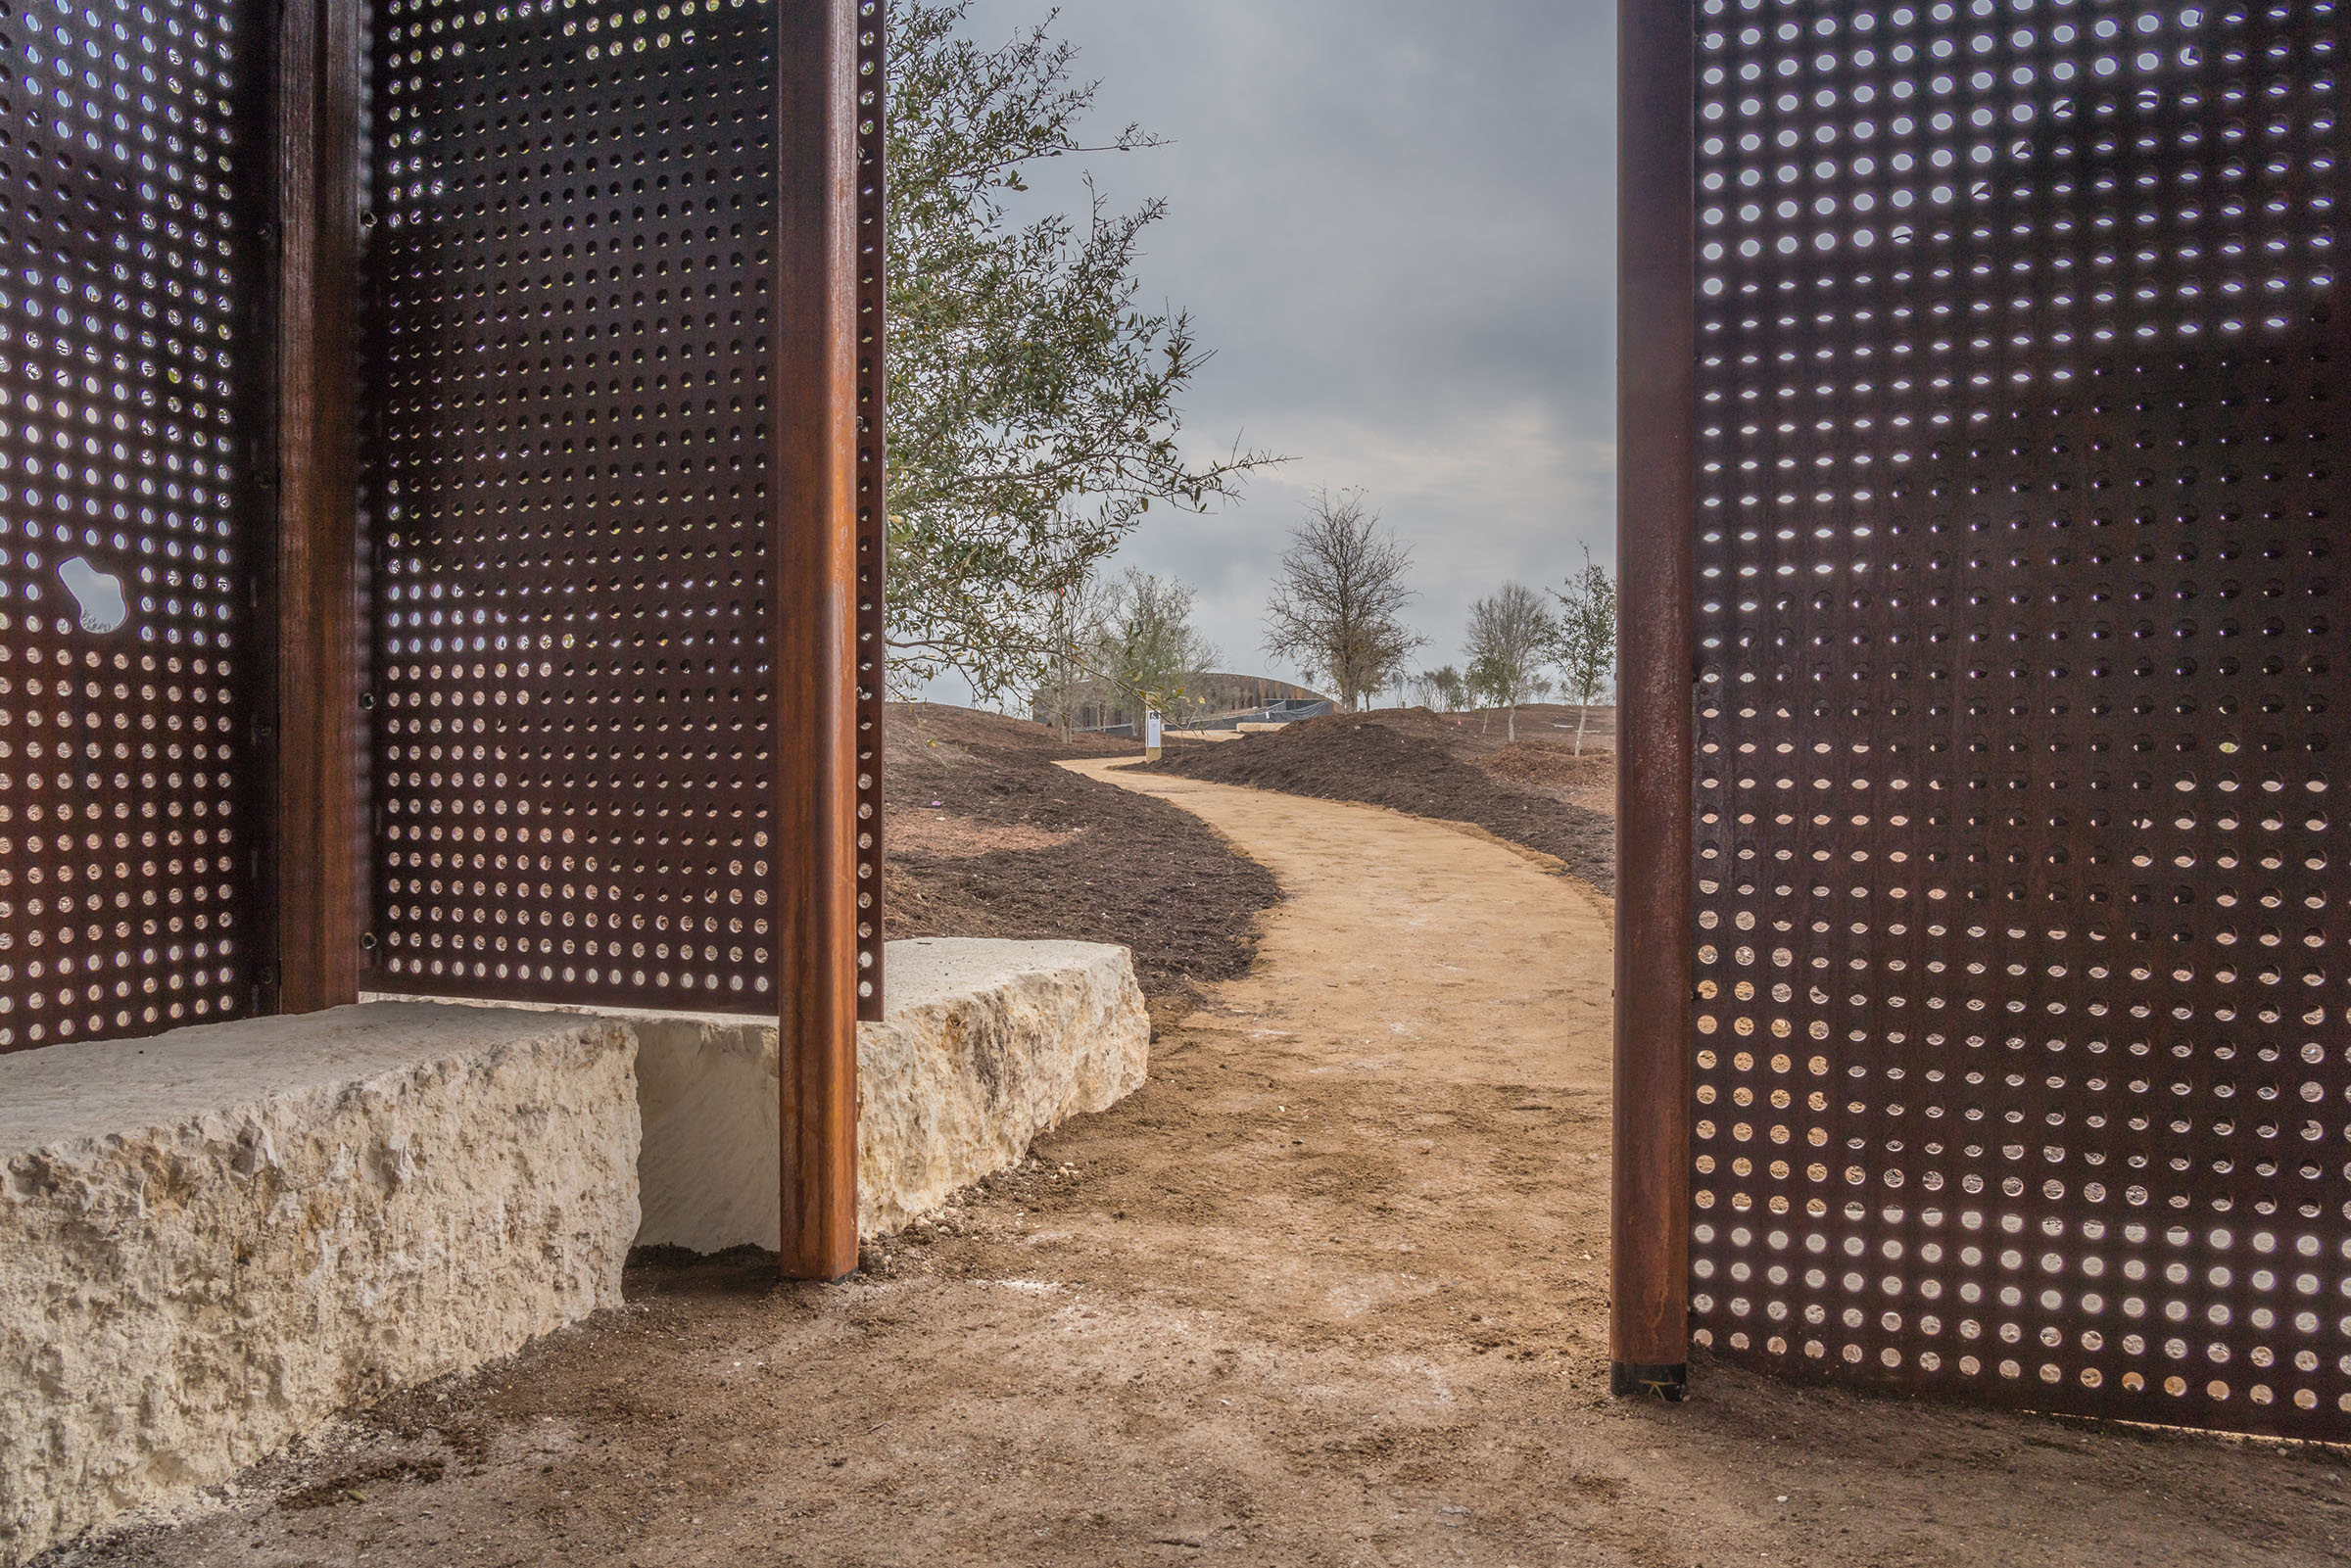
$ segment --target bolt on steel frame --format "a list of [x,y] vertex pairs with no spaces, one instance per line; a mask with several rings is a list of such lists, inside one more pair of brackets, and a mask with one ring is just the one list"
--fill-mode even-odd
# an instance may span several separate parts
[[[352,1002],[362,990],[779,1016],[784,1032],[785,1268],[822,1278],[855,1267],[855,1019],[879,1016],[883,499],[883,12],[880,0],[679,0],[608,11],[572,0],[293,0],[229,4],[120,17],[68,4],[0,18],[0,136],[58,187],[49,201],[28,171],[0,215],[0,270],[27,324],[0,328],[0,378],[19,416],[0,436],[1,590],[0,806],[24,837],[0,895],[0,1049],[158,1032],[181,1023]],[[103,31],[148,94],[146,119],[114,114],[61,60]]]
[[2036,1408],[2338,1441],[2351,1434],[2351,970],[2344,962],[2342,540],[2350,339],[2336,266],[2351,155],[2335,88],[2346,29],[2333,0],[2166,8],[2078,0],[1908,0],[1893,6],[1703,0],[1624,6],[1620,511],[1626,613],[1615,1339],[1619,1391],[1675,1390],[1689,1344],[1776,1372]]

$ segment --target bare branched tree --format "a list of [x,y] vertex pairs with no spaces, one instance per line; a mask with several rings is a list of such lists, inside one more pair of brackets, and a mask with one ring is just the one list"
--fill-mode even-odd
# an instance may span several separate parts
[[1484,699],[1508,712],[1508,737],[1513,742],[1515,707],[1537,697],[1550,684],[1541,677],[1541,668],[1552,652],[1558,630],[1541,595],[1519,584],[1509,583],[1494,596],[1477,600],[1472,606],[1464,649],[1470,660],[1470,681]]
[[1416,595],[1404,581],[1411,565],[1411,551],[1378,527],[1378,516],[1365,506],[1361,491],[1318,492],[1307,519],[1295,532],[1268,607],[1267,651],[1296,664],[1313,681],[1327,685],[1343,709],[1354,712],[1362,698],[1399,677],[1409,656],[1427,641],[1402,624],[1399,611]]
[[1034,715],[1041,722],[1057,725],[1065,741],[1084,708],[1101,703],[1106,692],[1099,652],[1107,637],[1114,596],[1113,588],[1090,571],[1047,601],[1044,619],[1045,651],[1034,702]]
[[1455,666],[1448,664],[1434,670],[1423,670],[1413,676],[1410,682],[1413,695],[1420,704],[1438,712],[1454,711],[1460,707],[1463,687],[1463,677]]

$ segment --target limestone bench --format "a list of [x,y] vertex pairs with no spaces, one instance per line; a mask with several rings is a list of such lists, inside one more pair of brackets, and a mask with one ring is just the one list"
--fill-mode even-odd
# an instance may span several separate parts
[[[228,1477],[342,1408],[511,1353],[536,1336],[620,1302],[622,1267],[632,1245],[662,1243],[702,1250],[777,1241],[776,1026],[739,1020],[678,1020],[379,1000],[325,1013],[200,1026],[142,1041],[62,1046],[0,1057],[0,1564],[12,1564],[132,1506]],[[1149,1031],[1126,950],[1082,944],[939,941],[890,944],[888,1020],[859,1028],[861,1228],[884,1233],[1025,1152],[1032,1137],[1072,1114],[1102,1109],[1143,1081]]]
[[339,1408],[513,1351],[531,1338],[620,1300],[620,1272],[639,1218],[633,1034],[618,1022],[399,1003],[189,1028],[145,1041],[61,1046],[0,1058],[0,1559],[10,1562],[144,1499],[228,1476]]
[[[890,1233],[975,1179],[1019,1162],[1034,1137],[1073,1115],[1101,1111],[1144,1082],[1150,1029],[1127,949],[1089,943],[920,938],[888,944],[888,1019],[859,1029],[859,1227],[865,1237]],[[642,1044],[639,1066],[644,1130],[642,1245],[674,1245],[706,1254],[748,1243],[774,1250],[780,1242],[778,1031],[775,1024],[719,1016],[632,1018]]]

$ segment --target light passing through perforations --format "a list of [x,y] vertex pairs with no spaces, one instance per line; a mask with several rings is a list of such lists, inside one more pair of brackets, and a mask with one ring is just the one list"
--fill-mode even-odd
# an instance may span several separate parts
[[885,568],[887,558],[885,357],[886,309],[885,138],[887,27],[883,0],[860,0],[858,11],[857,389],[858,451],[856,476],[858,606],[856,651],[857,938],[859,1018],[872,1022],[884,1019],[883,736],[888,691]]
[[2351,975],[2345,962],[2342,519],[2351,414],[2337,249],[2346,184],[2339,78],[2344,30],[2333,4],[2174,6],[2012,0],[1860,7],[1701,0],[1698,107],[1700,498],[1693,1303],[1698,1339],[1769,1367],[2056,1409],[2335,1439],[2351,1435]]
[[386,988],[773,1014],[774,732],[767,629],[771,605],[769,400],[776,64],[770,7],[721,0],[602,11],[546,0],[495,8],[395,0],[380,12],[375,164],[385,192],[381,221],[375,760],[379,833],[375,925]]
[[255,226],[232,111],[248,62],[242,11],[169,0],[135,8],[31,0],[0,14],[0,1050],[138,1034],[239,1015],[251,1005],[247,792],[237,784],[253,714],[242,651],[250,481],[240,460],[250,425],[249,326],[237,304],[253,284],[243,239]]

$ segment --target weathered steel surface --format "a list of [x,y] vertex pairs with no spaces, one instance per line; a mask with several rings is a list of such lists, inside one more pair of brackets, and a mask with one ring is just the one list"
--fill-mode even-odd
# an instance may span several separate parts
[[275,46],[266,100],[274,219],[269,295],[273,356],[266,425],[273,448],[275,515],[266,549],[257,552],[257,619],[266,631],[259,706],[273,730],[258,771],[265,807],[261,881],[268,939],[259,966],[261,1011],[310,1012],[357,1000],[365,896],[364,748],[359,674],[367,634],[359,577],[356,423],[362,35],[369,20],[361,0],[286,0],[275,9]]
[[251,559],[258,533],[251,462],[255,426],[256,139],[241,110],[267,42],[242,6],[194,4],[175,13],[174,27],[42,7],[0,12],[0,1050],[146,1033],[250,1011],[255,983],[252,594]]
[[374,513],[377,984],[397,990],[776,1014],[779,890],[802,845],[778,840],[774,785],[795,740],[776,723],[779,518],[787,485],[773,423],[780,361],[777,7],[703,0],[653,14],[420,4],[387,10],[377,51],[374,166],[377,184]]
[[2351,1434],[2351,1022],[2346,1022],[2342,528],[2351,392],[2335,245],[2350,179],[2337,99],[2344,27],[2329,4],[2119,14],[2073,7],[1745,7],[1703,0],[1699,53],[1699,635],[1693,1304],[1698,1339],[1767,1367],[2058,1410],[2335,1439]]
[[796,859],[778,886],[779,990],[784,999],[780,1094],[782,1266],[787,1277],[832,1279],[857,1263],[857,705],[853,683],[857,643],[857,127],[853,108],[858,54],[853,0],[789,0],[779,12],[777,396],[770,435],[784,480],[776,515],[781,593],[770,632],[778,655],[774,718],[788,739],[773,786],[778,832]]
[[1687,1039],[1692,977],[1691,792],[1692,766],[1694,429],[1690,93],[1693,41],[1687,5],[1625,0],[1619,29],[1618,561],[1625,615],[1619,641],[1618,868],[1610,1353],[1618,1391],[1678,1393],[1688,1346],[1690,1063]]
[[[882,12],[875,0],[701,0],[592,19],[565,7],[312,1],[182,13],[156,35],[124,23],[101,45],[82,12],[0,17],[0,115],[8,134],[0,232],[0,1050],[348,998],[370,946],[376,983],[416,991],[785,1014],[843,1061],[851,1012],[880,1006]],[[357,560],[353,414],[363,402],[372,560]],[[363,279],[371,305],[367,397],[355,396],[355,303]],[[359,144],[361,56],[374,63],[365,149]],[[371,755],[361,757],[360,664],[368,664]],[[373,594],[373,645],[361,659],[360,595]],[[364,938],[356,879],[374,854]],[[361,165],[373,193],[360,243]]]

